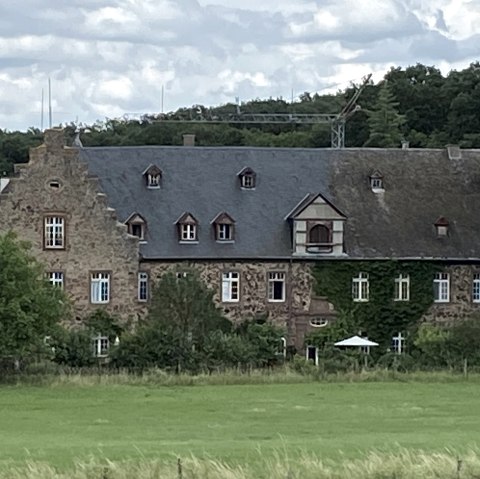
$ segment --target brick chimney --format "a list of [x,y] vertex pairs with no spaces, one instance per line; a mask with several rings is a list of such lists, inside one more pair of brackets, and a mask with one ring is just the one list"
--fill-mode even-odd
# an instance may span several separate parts
[[183,137],[183,146],[191,147],[195,146],[195,134],[184,134]]

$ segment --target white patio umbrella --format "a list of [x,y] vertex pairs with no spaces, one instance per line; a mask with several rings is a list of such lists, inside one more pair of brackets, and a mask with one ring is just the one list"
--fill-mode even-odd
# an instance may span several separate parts
[[334,346],[353,347],[365,347],[378,346],[378,343],[369,340],[356,335],[354,336],[349,338],[335,343]]

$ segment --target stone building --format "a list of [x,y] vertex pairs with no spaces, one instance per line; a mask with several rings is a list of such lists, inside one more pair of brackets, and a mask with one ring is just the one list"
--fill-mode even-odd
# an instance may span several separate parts
[[[286,328],[288,343],[302,349],[304,333],[327,325],[337,314],[328,299],[313,295],[312,265],[321,265],[322,260],[436,260],[445,264],[444,271],[431,279],[434,304],[425,318],[437,320],[456,318],[476,310],[480,304],[480,215],[480,151],[449,148],[443,150],[409,149],[304,149],[233,147],[66,147],[62,130],[46,130],[44,144],[31,150],[29,164],[17,165],[16,175],[0,185],[0,231],[14,230],[23,239],[30,240],[35,255],[43,262],[51,282],[63,287],[73,300],[77,318],[99,307],[125,318],[143,314],[154,282],[167,270],[181,276],[195,269],[213,290],[217,302],[232,321],[263,315]],[[368,301],[368,277],[360,271],[352,280],[353,301]],[[398,277],[397,300],[410,300],[409,277]]]

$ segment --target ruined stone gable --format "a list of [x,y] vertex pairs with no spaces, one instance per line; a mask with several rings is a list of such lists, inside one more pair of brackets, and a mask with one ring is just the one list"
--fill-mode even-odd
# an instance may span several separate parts
[[[14,230],[20,239],[30,241],[33,255],[45,266],[46,272],[63,272],[65,290],[72,300],[75,317],[80,317],[96,308],[104,308],[123,317],[134,316],[140,305],[137,300],[138,239],[127,234],[126,227],[118,223],[114,210],[108,207],[106,196],[100,192],[96,180],[88,176],[87,166],[79,160],[78,149],[64,147],[64,133],[60,130],[48,130],[45,134],[45,144],[30,150],[30,160],[26,165],[18,165],[17,173],[0,196],[0,232]],[[91,304],[91,275],[95,272],[106,272],[109,276],[110,282],[109,301],[104,304]],[[45,217],[63,218],[64,244],[61,248],[49,249],[45,244]]]

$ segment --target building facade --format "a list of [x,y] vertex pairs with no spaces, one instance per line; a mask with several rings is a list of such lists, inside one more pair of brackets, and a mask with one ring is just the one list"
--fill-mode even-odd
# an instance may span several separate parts
[[[445,267],[431,279],[434,302],[424,319],[447,321],[467,316],[480,305],[480,243],[476,237],[480,229],[480,151],[449,148],[442,150],[398,149],[314,149],[166,147],[117,147],[87,148],[66,146],[62,130],[46,130],[44,144],[31,150],[29,163],[17,166],[16,176],[2,182],[0,197],[0,232],[11,230],[30,242],[35,256],[44,264],[50,281],[64,288],[72,300],[78,322],[88,312],[101,308],[124,318],[138,319],[146,310],[154,282],[169,270],[181,277],[194,269],[215,293],[215,299],[232,322],[262,316],[285,328],[288,342],[301,350],[305,333],[328,325],[337,315],[330,298],[315,296],[312,267],[321,267],[323,261],[437,261]],[[352,280],[352,301],[368,301],[368,280],[360,271]],[[408,277],[394,278],[396,299],[408,301],[411,295]]]

